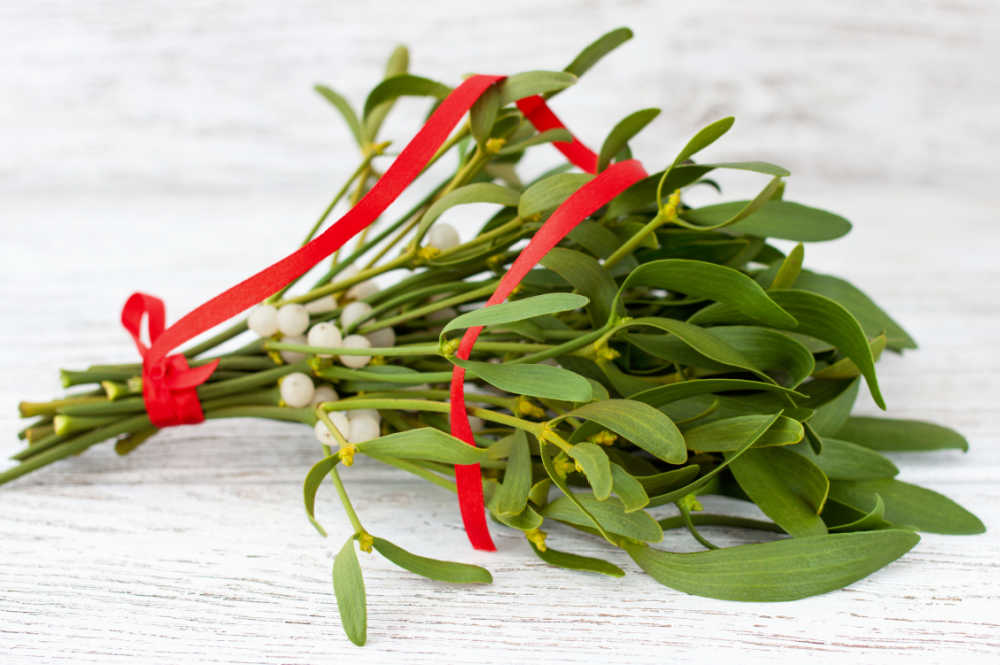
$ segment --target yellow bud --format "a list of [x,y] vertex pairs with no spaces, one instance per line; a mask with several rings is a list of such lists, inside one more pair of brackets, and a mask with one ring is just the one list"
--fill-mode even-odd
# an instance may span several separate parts
[[612,361],[620,356],[618,352],[611,348],[607,343],[602,341],[594,344],[593,347],[594,357],[598,360]]
[[691,493],[683,497],[680,502],[685,509],[696,512],[705,510],[698,500],[695,494]]
[[342,463],[348,467],[353,465],[354,456],[357,451],[357,447],[353,444],[348,444],[343,446],[338,450],[338,454]]
[[507,143],[506,139],[498,137],[494,138],[491,138],[486,141],[485,146],[486,152],[490,154],[497,154]]
[[384,356],[374,356],[369,360],[369,365],[385,365],[386,363]]
[[461,342],[460,338],[454,338],[441,345],[441,353],[446,357],[450,357],[454,356],[458,349]]
[[417,259],[421,262],[432,260],[441,254],[441,250],[433,246],[427,245],[420,248],[417,254]]
[[281,365],[285,363],[279,352],[272,350],[267,352],[268,358],[277,365]]
[[602,431],[589,437],[588,440],[599,445],[608,446],[613,445],[617,439],[617,435],[607,430],[602,430]]
[[535,404],[528,398],[522,395],[518,397],[515,408],[516,412],[522,416],[527,416],[539,418],[543,418],[546,414],[544,410]]
[[553,459],[553,465],[556,472],[560,477],[564,477],[570,473],[576,471],[577,467],[576,463],[563,453],[561,453]]
[[372,552],[374,543],[374,538],[368,533],[363,531],[358,537],[359,548],[363,551],[368,553]]
[[547,548],[545,541],[548,534],[544,531],[536,528],[525,532],[525,537],[540,551],[544,552]]

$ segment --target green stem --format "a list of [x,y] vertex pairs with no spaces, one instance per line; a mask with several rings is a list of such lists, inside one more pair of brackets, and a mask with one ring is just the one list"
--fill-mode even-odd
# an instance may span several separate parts
[[605,269],[608,270],[620,261],[631,254],[648,236],[656,231],[656,229],[668,222],[670,220],[661,211],[650,221],[621,245],[609,256],[605,259],[603,264]]
[[92,430],[79,436],[59,444],[24,461],[20,464],[10,469],[0,472],[0,485],[8,482],[30,472],[71,455],[78,454],[95,444],[119,435],[131,433],[152,426],[147,414],[143,414],[118,421],[114,424]]
[[[725,526],[759,530],[777,533],[785,533],[782,529],[773,523],[759,520],[717,514],[701,513],[693,513],[689,515],[692,523],[699,526]],[[663,530],[668,530],[686,527],[684,515],[679,515],[657,521]]]
[[[473,301],[492,294],[496,287],[497,280],[476,289],[434,302],[402,313],[393,317],[389,317],[360,327],[358,332],[365,334],[387,327],[397,325],[406,321],[422,317],[430,313],[444,309],[451,306]],[[349,329],[345,329],[345,333],[359,326],[361,320]]]
[[[354,409],[389,409],[449,413],[451,406],[447,403],[415,399],[385,399],[361,397],[355,398],[342,399],[335,402],[323,403],[322,408],[328,411],[348,411]],[[471,414],[488,421],[524,430],[537,436],[541,435],[544,424],[525,420],[509,415],[486,409],[473,407],[466,410]]]

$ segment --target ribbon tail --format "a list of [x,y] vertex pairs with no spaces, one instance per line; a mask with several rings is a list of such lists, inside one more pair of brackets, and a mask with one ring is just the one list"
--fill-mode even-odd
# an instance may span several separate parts
[[[637,160],[628,160],[611,165],[572,195],[558,208],[535,234],[501,280],[486,306],[502,303],[533,267],[574,228],[587,217],[632,185],[648,175]],[[479,465],[456,466],[456,483],[463,522],[471,543],[478,549],[494,549],[485,520],[485,509]],[[464,398],[464,369],[455,365],[453,369],[450,398],[450,424],[453,435],[474,446]],[[468,358],[482,327],[468,328],[455,355],[464,359]]]
[[220,361],[217,359],[210,363],[193,368],[186,368],[180,371],[171,372],[166,379],[166,384],[169,389],[176,391],[196,388],[198,386],[205,383],[218,366]]

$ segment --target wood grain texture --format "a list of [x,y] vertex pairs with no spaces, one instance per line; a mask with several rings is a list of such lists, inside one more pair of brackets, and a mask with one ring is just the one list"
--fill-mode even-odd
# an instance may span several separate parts
[[[332,492],[322,489],[317,513],[332,535],[323,541],[308,524],[301,506],[301,479],[320,453],[306,428],[248,421],[214,422],[165,432],[126,459],[104,446],[0,489],[0,662],[7,663],[406,663],[775,662],[995,662],[1000,654],[1000,431],[997,401],[998,246],[995,147],[1000,139],[995,2],[892,2],[873,11],[869,3],[579,2],[498,4],[383,2],[369,8],[341,3],[117,2],[0,3],[0,194],[0,321],[0,453],[15,451],[16,401],[58,393],[55,368],[134,358],[116,315],[128,292],[140,288],[164,296],[172,319],[293,247],[333,189],[357,162],[343,128],[308,86],[322,79],[360,102],[392,42],[410,42],[418,71],[453,82],[462,72],[561,67],[584,42],[615,24],[636,27],[637,39],[554,104],[570,126],[595,145],[620,116],[648,105],[665,109],[634,148],[649,165],[665,162],[698,126],[732,112],[740,122],[709,157],[770,159],[793,169],[788,198],[838,210],[855,223],[855,233],[841,241],[807,247],[807,265],[855,280],[905,325],[922,346],[917,352],[885,358],[879,370],[891,415],[946,422],[968,435],[970,453],[894,454],[903,478],[948,494],[980,515],[990,531],[979,537],[928,536],[900,561],[847,589],[794,603],[740,604],[690,597],[656,585],[625,557],[567,529],[552,528],[553,546],[610,558],[630,574],[620,580],[554,570],[533,557],[523,539],[497,527],[498,553],[469,550],[452,496],[362,459],[344,478],[369,529],[421,554],[484,564],[497,580],[489,587],[459,588],[416,578],[375,556],[361,556],[369,595],[369,647],[357,650],[341,635],[330,579],[332,558],[349,529]],[[675,531],[663,545],[694,550],[688,536]],[[414,126],[400,119],[389,124],[390,135],[405,137]],[[723,529],[712,534],[728,545],[747,535]],[[737,193],[758,184],[746,178],[733,183]],[[554,153],[528,166],[542,168],[555,162]],[[719,498],[707,506],[740,508]]]

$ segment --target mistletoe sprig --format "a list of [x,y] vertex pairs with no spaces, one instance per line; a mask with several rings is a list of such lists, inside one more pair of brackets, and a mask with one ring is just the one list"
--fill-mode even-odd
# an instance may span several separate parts
[[[969,535],[984,531],[978,518],[941,494],[896,479],[899,469],[883,452],[967,449],[965,438],[948,428],[924,422],[850,415],[861,389],[885,408],[874,367],[880,355],[916,348],[908,333],[859,289],[841,278],[804,269],[804,243],[840,239],[852,226],[841,216],[784,199],[787,169],[765,162],[698,162],[693,157],[730,130],[732,117],[702,128],[664,169],[633,186],[574,229],[525,279],[508,303],[482,308],[521,245],[564,200],[595,176],[560,167],[524,181],[516,168],[525,152],[573,138],[563,129],[536,132],[512,102],[529,95],[555,96],[632,35],[618,28],[589,45],[562,72],[537,71],[511,76],[474,106],[466,123],[432,160],[457,159],[454,171],[405,214],[363,234],[310,288],[293,295],[291,285],[251,311],[246,320],[185,351],[192,366],[219,360],[218,370],[197,391],[206,419],[252,417],[299,423],[312,427],[324,455],[306,475],[304,497],[308,517],[325,536],[314,514],[317,491],[329,476],[353,528],[334,561],[334,588],[345,632],[358,645],[367,639],[366,601],[357,547],[431,579],[457,583],[490,583],[491,575],[482,567],[421,557],[369,532],[354,509],[339,475],[361,454],[454,493],[453,464],[479,464],[489,514],[499,525],[522,532],[535,555],[552,565],[617,577],[625,572],[611,561],[572,553],[546,536],[546,523],[560,522],[622,550],[654,579],[673,589],[718,599],[764,601],[797,599],[846,586],[895,560],[919,542],[918,531]],[[21,415],[35,419],[19,435],[26,443],[0,484],[109,440],[123,456],[157,433],[145,411],[139,364],[120,364],[61,371],[64,386],[93,386],[51,401],[20,403]],[[400,96],[442,99],[451,87],[410,73],[408,52],[398,47],[359,115],[345,98],[324,85],[316,88],[345,119],[359,149],[360,162],[305,237],[311,240],[339,205],[357,203],[376,180],[390,144],[379,136],[382,124]],[[719,187],[715,178],[730,169],[760,173],[768,180],[755,198],[692,208],[683,199],[690,187]],[[458,364],[474,388],[466,395],[477,444],[472,447],[449,434],[447,384]],[[598,154],[597,170],[630,156],[629,143],[659,112],[648,108],[628,115],[611,129]],[[498,208],[467,241],[445,220],[452,208],[485,202]],[[704,512],[697,497],[715,494],[757,504],[767,521]],[[714,527],[757,531],[761,542],[720,549],[711,541]],[[656,546],[670,529],[684,529],[705,549],[691,553],[673,553]],[[486,327],[469,360],[456,356],[461,331]],[[218,348],[239,336],[246,341],[225,352]],[[786,254],[773,240],[797,243]]]

